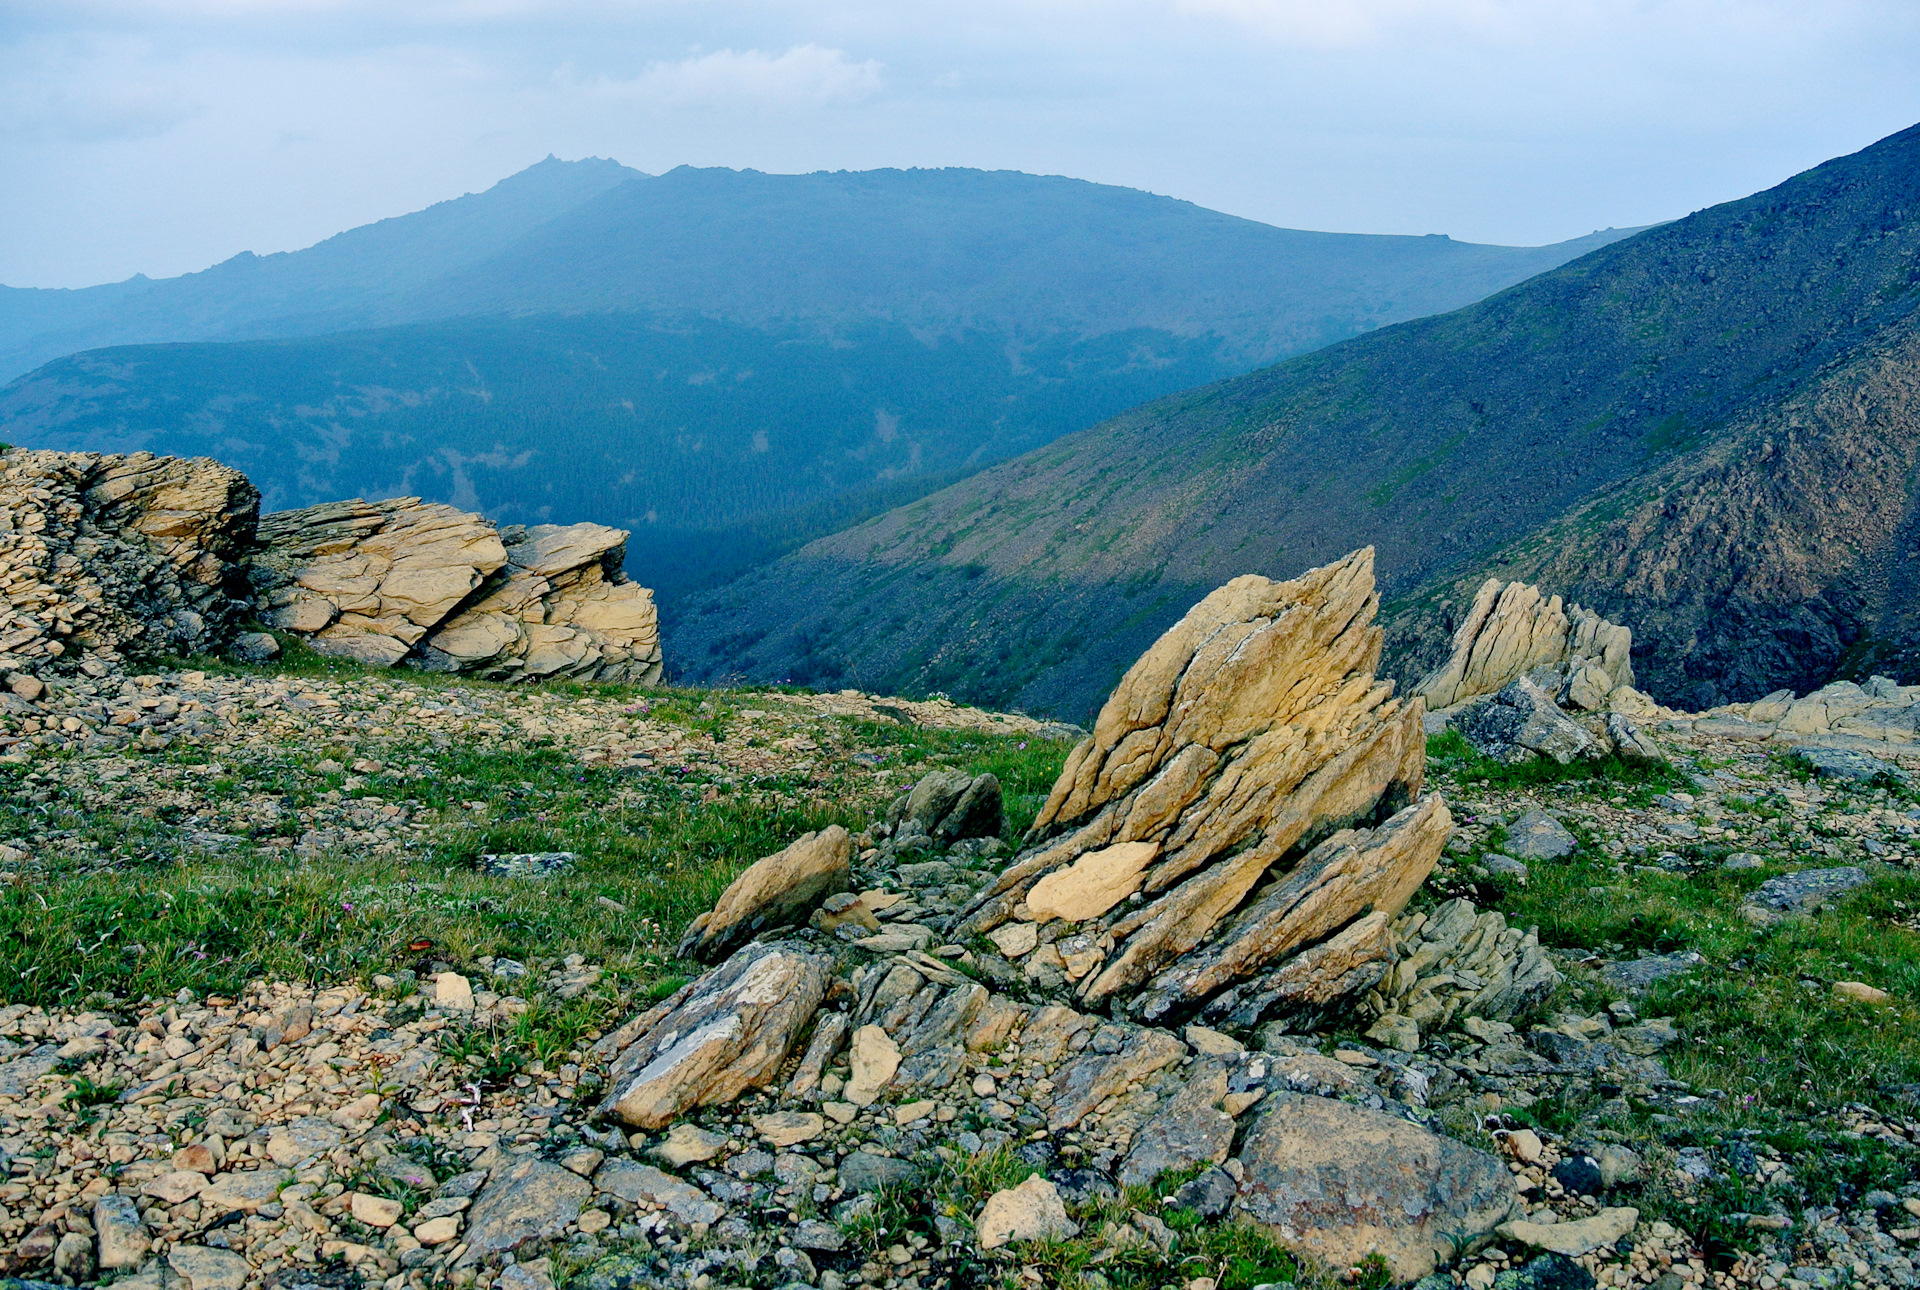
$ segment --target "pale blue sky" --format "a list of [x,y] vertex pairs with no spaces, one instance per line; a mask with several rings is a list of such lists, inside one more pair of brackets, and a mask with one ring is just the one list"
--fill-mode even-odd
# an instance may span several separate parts
[[1897,0],[884,0],[11,0],[0,9],[0,283],[62,287],[197,269],[238,252],[294,249],[351,226],[483,187],[547,154],[608,156],[653,173],[684,163],[792,171],[910,165],[1012,168],[1135,186],[1284,226],[1532,244],[1674,216],[1751,191],[1920,120],[1920,4]]

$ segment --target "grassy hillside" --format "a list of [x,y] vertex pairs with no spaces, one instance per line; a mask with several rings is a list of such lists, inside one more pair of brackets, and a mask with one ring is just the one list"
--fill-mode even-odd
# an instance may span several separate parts
[[[1478,572],[1587,502],[1579,523],[1596,532],[1639,502],[1660,507],[1659,471],[1688,471],[1752,435],[1817,390],[1838,366],[1887,346],[1920,304],[1920,127],[1757,194],[1634,236],[1456,313],[1391,327],[1243,377],[1164,399],[815,544],[702,599],[677,625],[668,650],[691,677],[735,675],[927,690],[1083,715],[1145,643],[1211,586],[1244,571],[1284,576],[1374,543],[1387,594],[1405,600]],[[1850,627],[1810,637],[1744,670],[1727,672],[1723,660],[1774,615],[1706,618],[1726,648],[1702,652],[1683,639],[1653,650],[1642,673],[1657,692],[1698,701],[1751,694],[1837,666],[1871,605],[1841,597]],[[1779,548],[1776,559],[1804,566],[1761,599],[1785,612],[1810,583],[1831,584],[1850,560],[1875,558],[1871,533],[1844,546]],[[1719,574],[1681,561],[1611,608],[1656,634],[1665,620],[1652,606],[1687,594],[1693,578]],[[1400,665],[1409,675],[1423,663],[1404,648],[1445,628],[1448,607],[1438,592],[1426,601],[1428,633],[1403,633]],[[1912,436],[1910,405],[1896,401],[1848,416],[1883,421],[1885,435]],[[1764,498],[1756,510],[1727,509],[1732,547],[1773,512]],[[1904,514],[1907,477],[1881,471],[1879,509]],[[1773,498],[1790,500],[1801,486],[1776,445]]]

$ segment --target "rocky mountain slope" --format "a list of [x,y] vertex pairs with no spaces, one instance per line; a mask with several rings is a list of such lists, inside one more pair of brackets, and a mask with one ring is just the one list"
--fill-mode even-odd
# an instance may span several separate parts
[[751,564],[1145,401],[1395,321],[1458,306],[1625,235],[1612,230],[1546,248],[1485,247],[1434,237],[1359,236],[1283,230],[1137,191],[1053,177],[957,170],[781,175],[683,168],[655,178],[608,163],[548,160],[484,192],[346,233],[300,252],[238,258],[196,275],[70,292],[0,292],[0,375],[0,440],[44,448],[213,456],[248,474],[273,510],[356,496],[421,495],[517,524],[584,515],[631,530],[650,584],[672,591]]
[[[994,702],[1083,714],[1145,642],[1209,587],[1244,571],[1284,576],[1366,542],[1376,546],[1389,611],[1389,670],[1411,676],[1430,667],[1485,572],[1514,571],[1637,628],[1635,670],[1652,694],[1696,706],[1824,679],[1864,642],[1906,630],[1910,599],[1901,544],[1914,439],[1907,338],[1920,297],[1920,127],[1755,194],[1637,235],[1456,313],[1391,327],[1247,376],[1162,400],[824,540],[699,599],[669,631],[689,677],[750,676],[944,690]],[[1899,668],[1905,646],[1875,647]]]

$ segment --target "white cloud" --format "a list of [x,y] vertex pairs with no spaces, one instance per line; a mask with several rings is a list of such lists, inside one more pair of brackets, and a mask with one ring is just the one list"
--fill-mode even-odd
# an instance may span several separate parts
[[600,97],[639,101],[666,108],[815,107],[860,103],[883,90],[882,65],[874,60],[855,61],[843,51],[806,43],[776,55],[757,49],[724,49],[678,61],[650,63],[637,77],[623,80],[604,76],[582,81],[563,71],[560,79],[567,88]]
[[0,134],[36,139],[80,143],[151,139],[166,133],[201,109],[197,101],[185,88],[166,79],[149,75],[141,65],[145,50],[127,46],[95,45],[81,49],[48,44],[10,49],[0,61]]

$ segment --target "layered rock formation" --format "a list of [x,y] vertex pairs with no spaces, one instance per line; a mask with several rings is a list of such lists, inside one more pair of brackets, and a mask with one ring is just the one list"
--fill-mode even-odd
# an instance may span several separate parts
[[1058,965],[1062,986],[1088,1005],[1112,1005],[1151,1021],[1193,1011],[1228,988],[1281,1001],[1303,993],[1318,1002],[1366,986],[1371,965],[1386,953],[1385,926],[1426,876],[1446,838],[1451,819],[1439,798],[1418,799],[1425,759],[1420,703],[1396,700],[1391,682],[1374,678],[1380,647],[1371,548],[1286,583],[1255,576],[1237,578],[1201,601],[1130,669],[1100,713],[1093,735],[1074,750],[1029,836],[1029,846],[974,903],[960,931],[987,933],[1013,921],[1039,923],[1047,951],[1029,960],[1028,976],[1045,983],[1045,967]]
[[237,565],[253,541],[259,497],[244,476],[209,459],[13,450],[0,458],[0,670],[87,664],[102,668],[129,656],[197,653],[218,647],[245,608]]
[[657,615],[649,590],[627,580],[621,570],[627,533],[597,524],[497,528],[482,517],[412,497],[371,503],[357,500],[268,515],[259,526],[265,548],[251,564],[259,609],[272,625],[307,636],[317,651],[385,667],[405,661],[433,670],[470,672],[492,679],[562,676],[653,683],[662,675]]
[[1560,596],[1544,596],[1536,586],[1490,578],[1481,585],[1470,609],[1454,633],[1450,658],[1413,688],[1432,710],[1446,709],[1477,696],[1494,694],[1525,675],[1547,690],[1560,704],[1581,711],[1601,710],[1616,689],[1634,684],[1631,658],[1632,634],[1629,628],[1609,622],[1576,604],[1563,607]]
[[1408,914],[1395,922],[1390,933],[1396,963],[1366,997],[1363,1005],[1381,1018],[1369,1033],[1373,1038],[1410,1050],[1418,1047],[1420,1034],[1434,1032],[1470,1015],[1502,1021],[1547,999],[1562,978],[1534,933],[1508,926],[1499,911],[1480,912],[1467,900],[1457,898],[1429,912]]

